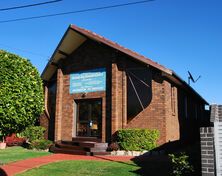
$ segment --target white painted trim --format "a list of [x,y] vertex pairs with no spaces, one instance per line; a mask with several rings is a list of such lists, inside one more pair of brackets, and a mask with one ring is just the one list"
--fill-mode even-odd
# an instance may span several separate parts
[[218,176],[222,176],[222,122],[214,122],[214,136],[215,152],[216,168],[216,175]]

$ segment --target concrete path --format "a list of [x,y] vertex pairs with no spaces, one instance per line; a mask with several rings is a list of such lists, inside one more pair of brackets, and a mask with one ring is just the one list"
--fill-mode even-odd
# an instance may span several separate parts
[[44,165],[50,163],[59,161],[70,160],[86,160],[105,161],[110,161],[125,162],[129,161],[134,157],[126,156],[87,156],[79,155],[59,154],[51,154],[53,155],[43,156],[41,157],[28,159],[15,162],[4,165],[1,167],[0,168],[0,176],[13,176],[18,173],[24,172],[30,169]]

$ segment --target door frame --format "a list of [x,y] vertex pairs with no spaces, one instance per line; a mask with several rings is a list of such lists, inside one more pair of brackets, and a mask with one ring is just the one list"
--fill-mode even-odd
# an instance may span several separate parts
[[[78,138],[94,138],[101,139],[103,138],[104,128],[105,127],[104,124],[104,111],[103,113],[104,109],[103,107],[104,105],[104,100],[101,96],[101,98],[94,98],[74,99],[74,106],[73,104],[74,109],[74,113],[73,128],[73,137]],[[101,132],[100,131],[101,135],[97,137],[91,136],[78,136],[77,133],[77,122],[78,116],[77,118],[78,114],[78,104],[79,102],[90,101],[88,102],[93,101],[95,101],[98,100],[101,102],[101,118],[99,123],[101,123],[101,130],[100,128]],[[105,140],[104,138],[103,140]]]

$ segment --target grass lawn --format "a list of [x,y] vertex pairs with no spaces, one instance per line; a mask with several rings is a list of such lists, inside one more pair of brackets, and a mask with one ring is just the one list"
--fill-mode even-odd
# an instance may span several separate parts
[[0,150],[0,165],[3,164],[9,163],[12,162],[29,158],[33,158],[41,156],[49,155],[50,154],[49,152],[39,151],[28,150],[22,147],[9,147],[3,150]]
[[139,169],[139,167],[131,162],[127,163],[120,162],[100,161],[64,161],[60,162],[57,162],[42,166],[41,167],[30,170],[21,174],[17,174],[16,176],[60,176],[110,176],[133,176],[137,175],[137,174],[133,172]]

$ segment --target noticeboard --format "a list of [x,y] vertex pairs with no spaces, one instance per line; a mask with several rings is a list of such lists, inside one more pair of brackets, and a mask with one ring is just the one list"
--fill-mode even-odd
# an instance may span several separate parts
[[84,93],[101,91],[105,91],[106,89],[106,72],[105,68],[100,68],[98,69],[89,70],[78,72],[77,72],[70,74],[70,94],[77,93]]

